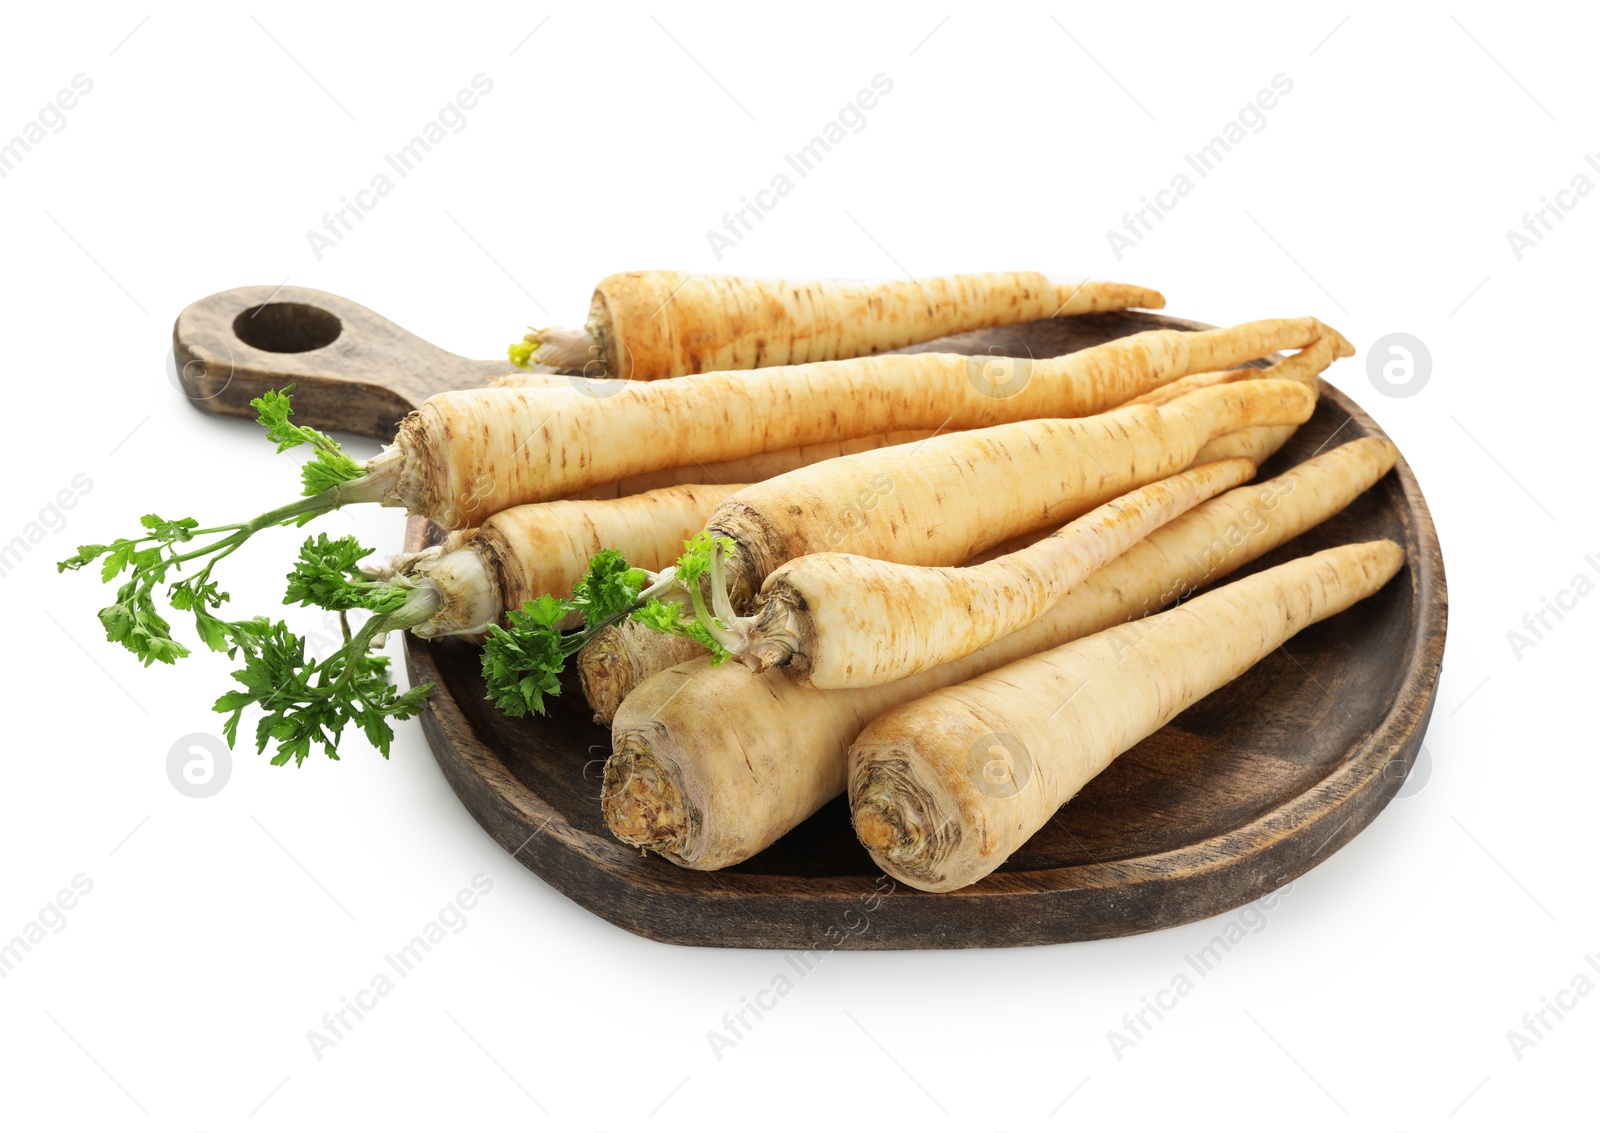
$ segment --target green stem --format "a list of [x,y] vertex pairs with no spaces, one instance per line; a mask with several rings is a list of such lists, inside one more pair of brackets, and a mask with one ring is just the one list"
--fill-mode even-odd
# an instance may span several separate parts
[[332,490],[296,500],[241,524],[217,526],[193,531],[191,537],[227,531],[233,534],[201,548],[173,556],[172,565],[178,565],[220,550],[216,557],[218,561],[230,554],[256,533],[270,527],[280,526],[296,520],[307,520],[353,503],[381,502],[394,483],[394,466],[385,464],[363,476],[340,485]]
[[686,587],[698,621],[715,642],[733,656],[740,656],[750,648],[749,632],[756,619],[737,616],[734,612],[728,594],[721,560],[722,550],[721,545],[713,541],[707,571],[709,575],[713,609],[707,610],[698,578]]
[[677,580],[675,570],[671,567],[653,576],[655,581],[639,594],[638,599],[628,608],[592,624],[586,623],[582,629],[562,636],[562,652],[564,657],[572,657],[604,630],[625,620],[634,612],[650,602],[678,592],[687,593],[687,589]]
[[323,699],[332,699],[347,686],[359,670],[358,660],[373,648],[374,641],[390,633],[424,622],[436,614],[440,605],[439,593],[430,587],[416,589],[399,609],[387,614],[374,614],[352,634],[343,610],[340,615],[346,639],[344,645],[324,661],[313,664],[313,669],[322,673],[338,672],[333,682],[319,689]]

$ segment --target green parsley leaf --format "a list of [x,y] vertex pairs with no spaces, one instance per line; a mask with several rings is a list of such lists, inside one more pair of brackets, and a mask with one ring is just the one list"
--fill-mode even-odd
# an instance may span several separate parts
[[507,612],[505,627],[492,627],[484,643],[482,665],[488,696],[505,713],[515,717],[546,712],[546,698],[560,695],[560,675],[567,661],[607,626],[625,618],[640,604],[641,594],[650,577],[646,571],[630,566],[618,551],[606,549],[594,556],[586,573],[575,588],[573,599],[564,600],[547,595],[525,603],[522,609]]
[[686,613],[679,601],[663,602],[653,599],[633,612],[631,618],[659,632],[685,637],[704,646],[711,654],[710,663],[714,668],[727,660],[733,655],[716,640],[692,612]]
[[256,729],[256,749],[263,752],[269,743],[276,743],[272,765],[302,764],[316,746],[331,759],[338,760],[338,744],[347,726],[354,723],[386,759],[395,733],[389,722],[411,719],[424,708],[433,686],[425,684],[402,693],[388,681],[388,659],[370,651],[369,642],[384,629],[383,615],[377,615],[340,650],[321,663],[306,657],[306,640],[290,632],[285,623],[257,621],[259,631],[251,648],[244,650],[244,667],[231,674],[241,687],[223,694],[214,705],[214,710],[227,716],[223,731],[233,747],[244,711],[255,706],[263,712]]
[[293,424],[290,420],[292,411],[290,395],[294,387],[290,385],[279,391],[270,390],[249,403],[258,410],[258,422],[266,429],[268,438],[276,443],[280,453],[308,444],[314,449],[314,458],[302,467],[303,494],[307,496],[320,495],[341,484],[365,475],[364,466],[345,453],[337,442],[318,430]]
[[391,582],[366,579],[359,571],[359,561],[373,553],[373,548],[363,547],[353,535],[331,540],[326,534],[320,534],[303,542],[297,561],[288,576],[285,604],[314,605],[333,611],[366,609],[379,613],[391,613],[405,603],[408,589]]
[[[192,563],[201,563],[198,573],[172,581],[166,590],[172,609],[193,614],[199,638],[209,648],[231,654],[260,635],[255,621],[229,622],[214,614],[229,598],[211,578],[214,567],[261,529],[303,523],[338,506],[321,492],[364,475],[362,466],[343,453],[337,443],[320,432],[291,423],[290,386],[281,391],[269,391],[252,402],[266,431],[282,452],[306,443],[314,447],[314,458],[302,470],[309,497],[241,523],[201,529],[195,518],[168,519],[153,513],[141,517],[142,534],[104,544],[85,544],[58,565],[58,572],[77,570],[99,561],[102,582],[108,583],[127,573],[114,602],[99,613],[109,641],[124,645],[145,663],[172,663],[190,652],[171,636],[171,626],[156,607],[155,591]],[[329,608],[352,608],[357,605],[382,611],[396,608],[405,598],[348,576],[342,568],[343,543],[336,548],[325,542],[321,550],[295,568],[305,595],[310,596],[315,583],[350,605]]]

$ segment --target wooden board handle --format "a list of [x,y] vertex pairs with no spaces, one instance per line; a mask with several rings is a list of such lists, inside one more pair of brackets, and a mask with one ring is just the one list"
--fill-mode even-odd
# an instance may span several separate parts
[[437,392],[480,387],[513,369],[509,361],[470,360],[435,346],[359,304],[336,295],[301,287],[252,286],[223,291],[195,302],[180,312],[173,329],[174,362],[180,387],[199,410],[218,415],[254,418],[249,402],[267,390],[294,383],[295,422],[324,430],[350,433],[389,441],[399,419]]

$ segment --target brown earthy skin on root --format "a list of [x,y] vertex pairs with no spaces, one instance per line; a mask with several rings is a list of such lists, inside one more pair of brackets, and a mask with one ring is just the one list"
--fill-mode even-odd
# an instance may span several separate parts
[[[849,788],[858,837],[880,867],[910,886],[937,893],[958,889],[984,878],[1021,847],[1053,814],[1116,757],[1212,691],[1234,680],[1304,627],[1342,611],[1384,586],[1403,565],[1403,550],[1388,539],[1333,548],[1261,572],[1126,627],[1114,627],[892,708],[863,730],[849,752]],[[1074,695],[1092,684],[1095,695]]]
[[1157,291],[1132,285],[1101,282],[1058,284],[1037,273],[993,273],[867,283],[826,280],[755,279],[698,273],[655,271],[622,273],[608,277],[596,287],[587,326],[609,375],[643,381],[719,371],[806,363],[871,355],[965,331],[1088,312],[1141,307],[1159,310],[1166,302]]
[[[591,397],[544,389],[495,388],[441,393],[402,420],[393,450],[379,459],[398,462],[397,485],[384,499],[453,529],[472,525],[510,506],[575,495],[589,488],[671,468],[721,463],[764,453],[902,430],[961,430],[1039,418],[1077,417],[1102,411],[1174,378],[1249,361],[1279,350],[1307,347],[1336,332],[1313,319],[1279,319],[1213,331],[1148,331],[1053,359],[1008,360],[948,354],[886,355],[750,371],[729,371],[654,382],[627,382],[609,396]],[[1015,369],[1018,388],[999,395],[989,373],[996,367]]]
[[[696,837],[673,842],[671,860],[700,869],[723,868],[759,852],[845,789],[847,749],[868,723],[892,707],[1009,663],[1152,612],[1237,569],[1343,509],[1391,468],[1398,454],[1387,440],[1366,438],[1327,451],[1272,480],[1232,490],[1173,521],[1094,574],[1032,626],[967,657],[895,684],[864,689],[822,690],[805,688],[775,669],[759,674],[739,664],[711,667],[704,656],[653,675],[622,703],[612,726],[615,752],[663,753],[677,797],[694,797],[700,804]],[[630,824],[637,844],[648,844]],[[609,823],[616,807],[603,807]]]

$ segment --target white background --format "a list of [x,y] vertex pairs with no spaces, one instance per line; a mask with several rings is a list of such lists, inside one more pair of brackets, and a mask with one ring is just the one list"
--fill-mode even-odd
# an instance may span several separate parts
[[[19,1128],[684,1128],[889,1123],[969,1129],[1234,1125],[1493,1128],[1585,1107],[1600,1034],[1600,994],[1587,997],[1519,1060],[1506,1037],[1600,952],[1593,875],[1597,597],[1587,597],[1519,658],[1506,635],[1581,572],[1600,582],[1592,477],[1597,374],[1591,332],[1600,193],[1585,198],[1519,262],[1505,237],[1600,152],[1591,15],[1578,8],[1070,5],[1008,9],[807,4],[659,10],[295,5],[169,9],[32,5],[4,15],[0,137],[10,136],[80,72],[94,88],[0,183],[8,438],[0,543],[19,533],[80,472],[93,487],[0,586],[6,606],[8,734],[0,812],[0,939],[16,933],[78,873],[94,888],[0,984],[0,1122]],[[835,954],[719,1062],[705,1035],[781,969],[779,954],[666,947],[629,936],[562,898],[491,843],[451,795],[415,724],[404,726],[387,764],[354,739],[343,761],[280,770],[242,749],[220,794],[196,801],[168,783],[167,753],[182,735],[219,730],[208,704],[227,682],[221,657],[147,671],[99,637],[97,580],[53,572],[75,544],[127,533],[142,511],[236,520],[296,494],[295,470],[248,426],[198,414],[163,373],[172,317],[193,299],[234,286],[288,281],[350,296],[449,350],[492,358],[528,323],[581,322],[595,280],[641,266],[853,277],[1022,268],[1144,281],[1165,291],[1171,313],[1217,323],[1310,312],[1340,327],[1362,351],[1328,375],[1384,424],[1420,476],[1445,548],[1453,606],[1445,667],[1418,787],[1292,890],[1243,946],[1119,1061],[1105,1036],[1170,978],[1225,919],[1125,940],[988,953]],[[479,872],[494,883],[467,923],[319,1062],[304,1036]],[[305,235],[479,72],[495,85],[454,133],[319,262]],[[705,235],[880,72],[894,90],[738,247],[715,260]],[[1279,73],[1294,89],[1235,151],[1119,263],[1105,236]],[[1365,350],[1394,330],[1418,336],[1432,353],[1431,379],[1415,397],[1387,397],[1368,380]],[[274,531],[228,567],[238,608],[266,608],[300,534]],[[360,509],[322,524],[394,548],[401,517]]]

